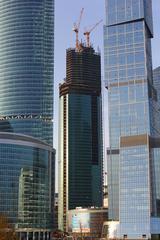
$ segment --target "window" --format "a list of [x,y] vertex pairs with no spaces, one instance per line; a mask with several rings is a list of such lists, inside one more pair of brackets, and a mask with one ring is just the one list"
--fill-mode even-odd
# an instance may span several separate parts
[[135,55],[135,61],[136,63],[143,62],[144,62],[144,52],[136,52]]
[[134,62],[134,54],[132,53],[128,53],[127,56],[127,64],[133,64]]
[[133,33],[130,33],[126,34],[126,44],[132,44],[133,42]]
[[125,54],[119,54],[118,59],[118,61],[119,65],[123,65],[126,64],[126,59]]
[[124,45],[124,36],[125,35],[122,34],[118,35],[118,45]]
[[110,55],[109,58],[109,65],[116,65],[117,63],[117,55]]
[[134,41],[135,43],[139,43],[144,41],[143,32],[134,32]]
[[137,31],[142,30],[143,29],[143,25],[142,22],[135,22],[134,25],[134,30]]

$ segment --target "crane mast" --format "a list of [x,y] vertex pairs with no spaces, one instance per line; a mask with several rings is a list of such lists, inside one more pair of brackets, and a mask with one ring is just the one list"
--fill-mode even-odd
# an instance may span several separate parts
[[101,20],[95,24],[90,30],[84,32],[85,37],[86,35],[87,47],[90,47],[90,33],[104,20]]
[[79,47],[79,31],[82,18],[83,12],[84,12],[84,8],[82,8],[80,14],[78,23],[74,23],[73,31],[76,33],[76,48],[78,51]]

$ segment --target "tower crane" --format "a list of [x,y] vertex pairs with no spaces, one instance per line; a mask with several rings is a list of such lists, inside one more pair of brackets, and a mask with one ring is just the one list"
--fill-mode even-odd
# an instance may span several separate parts
[[80,48],[79,47],[79,33],[80,25],[83,13],[84,9],[85,8],[82,8],[80,14],[79,21],[76,23],[74,23],[73,31],[76,33],[76,49]]
[[90,47],[90,33],[103,21],[102,19],[94,25],[90,30],[84,32],[84,34],[86,37],[87,43],[87,47]]

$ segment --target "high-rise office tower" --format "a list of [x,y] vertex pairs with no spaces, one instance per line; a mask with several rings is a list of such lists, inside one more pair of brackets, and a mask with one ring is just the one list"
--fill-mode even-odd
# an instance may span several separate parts
[[[160,146],[159,143],[157,147],[153,149],[154,153],[155,171],[155,181],[156,197],[157,213],[157,214],[160,218]],[[160,67],[158,67],[153,70],[153,84],[157,92],[158,111],[160,112]],[[159,125],[160,123],[160,113],[158,119]]]
[[102,206],[102,130],[101,107],[101,74],[100,55],[94,51],[93,47],[87,47],[81,46],[81,50],[73,49],[67,49],[67,71],[66,78],[63,84],[60,85],[60,123],[59,136],[60,138],[59,147],[60,145],[59,154],[59,228],[66,230],[67,211],[76,207]]
[[109,206],[109,218],[119,222],[118,227],[113,233],[119,237],[134,239],[145,238],[149,238],[154,234],[160,234],[160,219],[156,218],[157,214],[156,190],[155,185],[155,171],[154,142],[153,138],[159,136],[160,130],[158,126],[158,113],[156,91],[153,85],[152,72],[151,39],[153,37],[152,20],[152,4],[151,0],[106,0],[106,25],[104,29],[105,76],[107,82],[109,106],[109,124],[110,146],[107,152],[108,156],[108,184]]
[[6,215],[9,221],[15,228],[18,233],[20,239],[50,239],[50,232],[52,231],[53,219],[54,193],[54,158],[55,152],[52,145],[53,141],[53,76],[53,63],[54,23],[54,0],[0,0],[0,87],[0,170],[0,214]]
[[0,82],[1,86],[0,91],[0,115],[2,126],[1,131],[20,133],[29,135],[42,140],[52,145],[53,133],[53,61],[54,17],[54,11],[53,6],[54,0],[42,0],[38,1],[34,0],[21,0],[23,1],[15,0],[0,0],[0,9],[1,13],[0,18],[0,50],[1,54],[0,59]]
[[157,98],[159,106],[160,104],[160,67],[158,67],[154,69],[153,72],[153,84],[156,89],[157,93]]

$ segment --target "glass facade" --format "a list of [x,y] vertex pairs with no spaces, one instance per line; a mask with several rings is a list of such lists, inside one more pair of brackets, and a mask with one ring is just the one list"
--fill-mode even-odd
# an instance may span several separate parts
[[[54,166],[55,162],[54,155],[55,153],[49,145],[45,145],[35,139],[31,139],[23,135],[7,134],[0,134],[0,213],[5,215],[14,227],[19,236],[19,239],[33,239],[37,240],[40,239],[45,240],[50,239],[50,233],[53,227],[53,214],[54,192]],[[42,238],[38,238],[41,234]]]
[[148,0],[106,0],[106,25],[104,29],[105,80],[107,81],[109,109],[109,130],[110,146],[107,151],[108,157],[108,183],[109,205],[109,219],[120,221],[120,237],[125,237],[133,239],[138,239],[145,236],[149,238],[151,233],[150,228],[150,216],[155,214],[155,192],[154,187],[155,183],[154,164],[154,158],[150,151],[150,147],[149,136],[156,137],[160,135],[159,120],[159,114],[157,101],[156,90],[153,84],[152,71],[151,39],[153,34],[152,25],[152,1]]
[[156,212],[157,216],[159,216],[160,218],[160,145],[159,148],[154,148],[152,149],[154,156],[154,166],[155,182],[155,191],[156,197],[155,195],[156,201],[156,209],[157,207]]
[[153,31],[152,14],[152,0],[106,0],[106,13],[107,11],[106,20],[106,25],[109,26],[119,24],[123,24],[123,23],[135,21],[145,19],[146,24],[147,24],[152,35]]
[[[157,216],[159,216],[160,218],[160,147],[159,143],[156,149],[154,145],[154,148],[152,149],[152,153],[154,156],[154,165],[155,183],[155,190],[156,206],[156,210]],[[157,67],[157,68],[153,70],[153,83],[157,93],[158,112],[159,114],[160,104],[160,67]],[[157,122],[160,123],[159,118],[160,120],[160,116],[158,113]]]
[[[100,207],[102,203],[102,199],[101,186],[102,182],[101,178],[102,176],[101,155],[97,159],[93,158],[93,148],[92,144],[93,140],[92,123],[93,125],[92,116],[92,95],[86,95],[70,94],[68,97],[68,147],[69,145],[68,154],[69,163],[68,182],[69,186],[68,190],[69,198],[69,209],[73,209],[79,206],[84,207],[91,206],[95,206]],[[94,126],[97,130],[98,146],[100,148],[100,134],[99,130],[101,129],[100,125],[101,123],[100,121]],[[100,115],[101,100],[100,97],[96,97],[97,107],[97,116]]]
[[119,154],[109,154],[107,157],[107,168],[108,186],[108,199],[109,215],[109,219],[115,219],[113,220],[119,219]]
[[149,237],[150,233],[150,189],[149,174],[150,170],[149,159],[149,150],[147,145],[138,145],[140,146],[123,147],[121,148],[120,157],[120,199],[119,203],[120,221],[120,229],[121,233],[129,235],[131,239],[136,239],[136,237],[141,238],[143,234]]
[[0,125],[1,131],[20,133],[32,136],[42,140],[52,145],[53,131],[52,123],[53,115],[53,54],[54,26],[54,0],[27,0],[11,0],[2,0],[0,4],[0,82],[1,86],[0,91]]
[[157,68],[153,70],[153,83],[155,88],[157,92],[157,95],[158,105],[160,105],[160,67],[157,67]]
[[102,206],[102,166],[103,162],[102,149],[102,136],[101,89],[101,80],[100,55],[96,53],[92,47],[88,47],[82,46],[81,52],[76,49],[67,49],[67,77],[64,83],[60,85],[60,122],[59,137],[60,141],[59,158],[59,229],[67,231],[67,214],[68,210],[73,209],[79,206],[82,207],[89,207],[93,206],[100,207]]
[[[69,174],[68,172],[69,180],[69,192],[68,192],[70,200],[69,203],[69,209],[73,209],[77,207],[77,206],[86,207],[90,205],[94,206],[92,196],[92,181],[89,180],[92,179],[92,136],[91,132],[92,130],[91,123],[92,125],[91,118],[91,96],[74,94],[70,94],[68,97],[68,108],[69,112],[68,115],[69,121],[68,125],[69,129],[68,128],[69,152]],[[85,185],[85,190],[84,188]],[[99,188],[100,190],[100,185]]]
[[[105,37],[104,41],[105,51],[105,74],[108,84],[109,106],[110,137],[110,146],[112,150],[119,149],[119,142],[120,136],[140,135],[146,133],[151,134],[150,126],[149,107],[148,89],[146,61],[145,56],[147,50],[144,37],[145,27],[144,21],[138,21],[105,28]],[[118,178],[116,180],[113,175],[112,181],[116,184],[114,192],[109,185],[109,195],[113,197],[113,201],[118,204],[117,200],[119,195]],[[118,159],[118,155],[114,156],[115,154],[109,157],[114,166],[114,158]],[[111,217],[118,219],[118,212]],[[108,176],[112,178],[110,171]],[[117,204],[113,211],[118,208]],[[150,42],[150,38],[146,40]],[[109,166],[110,162],[108,162]]]
[[146,49],[146,45],[144,44],[145,38],[144,40],[145,25],[143,21],[139,21],[106,28],[105,31],[105,54],[106,78],[108,82],[109,104],[110,111],[111,113],[109,117],[111,118],[110,122],[111,134],[110,143],[112,147],[116,149],[119,148],[119,137],[122,136],[134,135],[143,134],[147,132],[150,134],[149,109],[148,88],[146,63],[145,54],[148,49]]

